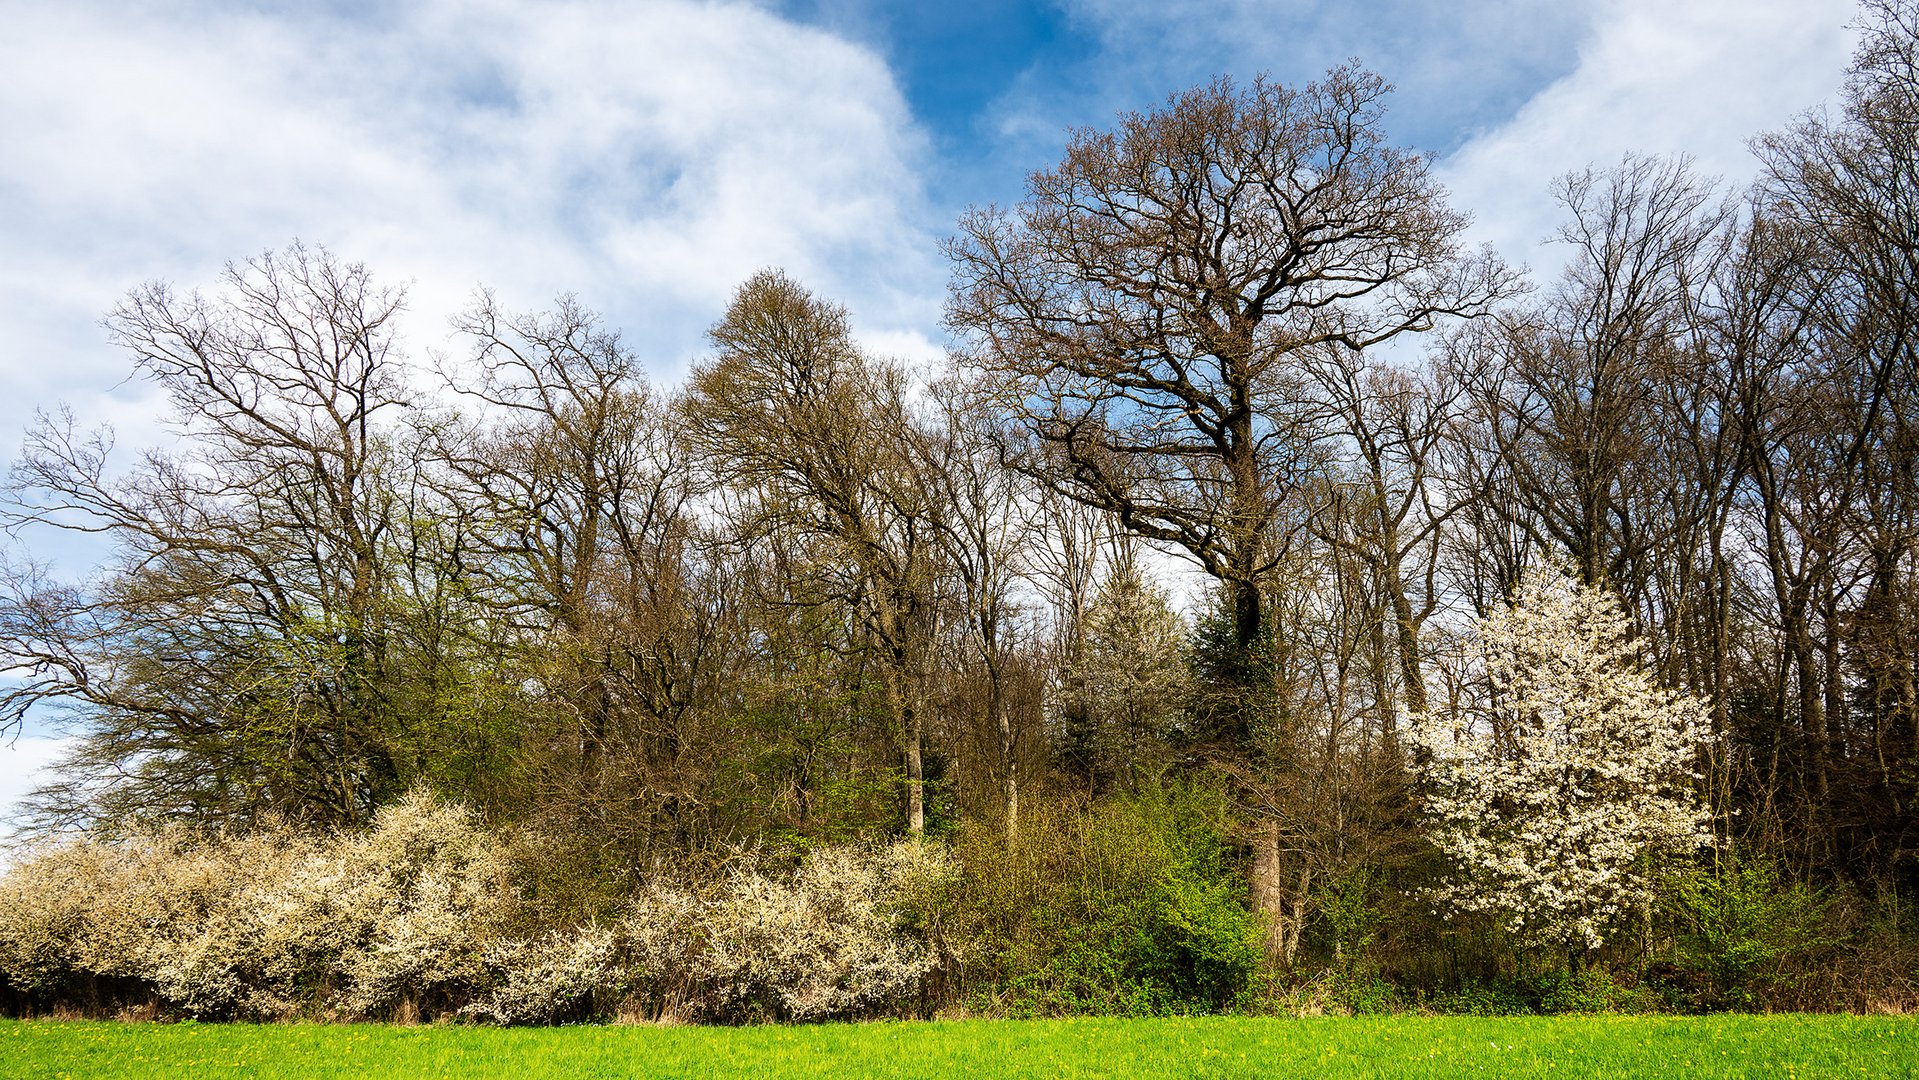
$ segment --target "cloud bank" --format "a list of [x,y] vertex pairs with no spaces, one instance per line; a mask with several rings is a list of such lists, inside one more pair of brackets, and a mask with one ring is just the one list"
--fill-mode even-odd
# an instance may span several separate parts
[[497,288],[509,306],[542,306],[562,291],[577,291],[668,369],[685,359],[738,282],[762,266],[782,265],[817,288],[849,300],[878,325],[924,325],[941,280],[920,199],[921,141],[887,66],[869,50],[745,4],[570,2],[541,5],[436,1],[349,14],[318,9],[271,15],[241,3],[11,5],[0,53],[0,126],[10,137],[0,165],[0,360],[17,390],[0,408],[0,431],[19,430],[28,402],[97,395],[119,381],[126,366],[94,324],[127,288],[156,277],[190,286],[213,281],[221,264],[301,239],[324,244],[388,280],[413,281],[415,350],[440,342],[445,319],[479,283]]
[[1475,214],[1475,237],[1543,273],[1551,273],[1561,259],[1555,249],[1541,245],[1562,220],[1549,192],[1554,177],[1590,166],[1607,167],[1629,152],[1690,156],[1699,172],[1742,186],[1757,173],[1746,141],[1829,99],[1839,87],[1854,41],[1847,25],[1855,10],[1850,0],[1704,0],[1679,4],[1657,0],[1619,0],[1595,20],[1573,70],[1535,94],[1507,121],[1471,139],[1441,162],[1439,172],[1457,205]]

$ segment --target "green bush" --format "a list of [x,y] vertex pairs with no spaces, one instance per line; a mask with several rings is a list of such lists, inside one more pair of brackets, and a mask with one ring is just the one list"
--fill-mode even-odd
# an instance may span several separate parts
[[1419,1003],[1425,1011],[1445,1015],[1498,1016],[1531,1015],[1537,1011],[1535,1004],[1521,988],[1510,982],[1475,982],[1466,983],[1454,989],[1439,990],[1424,997]]
[[1619,1012],[1627,999],[1627,993],[1604,968],[1587,967],[1574,971],[1557,970],[1542,974],[1532,981],[1531,996],[1537,1000],[1537,1011],[1544,1014]]
[[1717,868],[1699,870],[1676,877],[1665,891],[1663,910],[1675,929],[1675,959],[1661,974],[1666,984],[1696,1006],[1708,1008],[1750,1008],[1766,1004],[1767,997],[1790,991],[1805,975],[1793,965],[1824,943],[1828,904],[1823,894],[1804,883],[1785,880],[1773,864],[1727,858]]
[[1596,966],[1576,970],[1554,969],[1520,977],[1469,981],[1456,988],[1428,994],[1419,1001],[1423,1010],[1437,1014],[1484,1016],[1549,1015],[1588,1013],[1636,1013],[1658,1011],[1658,999],[1618,980],[1610,971]]
[[1376,972],[1359,967],[1334,970],[1330,980],[1330,989],[1333,1003],[1337,1008],[1356,1016],[1397,1014],[1405,1008],[1404,996],[1400,988]]
[[1338,970],[1350,970],[1363,963],[1385,927],[1387,918],[1380,904],[1385,887],[1382,874],[1376,869],[1362,868],[1318,883],[1313,887],[1311,909],[1315,914],[1309,928],[1309,937],[1316,950]]
[[1002,831],[968,830],[960,838],[965,885],[955,917],[975,946],[970,978],[976,1004],[990,1011],[1021,1015],[1105,1014],[1146,1015],[1219,1011],[1244,1003],[1262,957],[1258,924],[1243,902],[1244,884],[1232,862],[1225,801],[1217,791],[1199,786],[1177,785],[1103,799],[1089,805],[1055,805],[1034,811],[1010,843]]

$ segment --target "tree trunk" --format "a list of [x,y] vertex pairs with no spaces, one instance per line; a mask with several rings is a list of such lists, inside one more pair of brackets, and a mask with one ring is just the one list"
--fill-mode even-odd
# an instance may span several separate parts
[[1408,713],[1419,714],[1425,712],[1427,705],[1427,696],[1419,654],[1418,632],[1419,628],[1413,614],[1411,604],[1396,568],[1389,573],[1387,582],[1398,634],[1398,657],[1401,669],[1403,699]]
[[1233,607],[1234,633],[1234,643],[1244,661],[1249,657],[1260,636],[1262,620],[1262,600],[1257,583],[1242,579],[1229,582],[1229,591]]
[[998,672],[992,675],[993,683],[990,692],[990,707],[994,717],[1003,772],[1003,792],[1006,836],[1009,848],[1014,844],[1018,823],[1018,798],[1019,782],[1016,749],[1010,713],[1006,706]]
[[909,703],[902,706],[902,724],[905,735],[905,759],[907,778],[907,826],[909,834],[914,837],[922,837],[925,827],[924,788],[922,750],[922,723],[919,711]]
[[1290,967],[1295,954],[1298,937],[1294,916],[1283,880],[1279,822],[1270,818],[1261,822],[1254,843],[1251,877],[1251,906],[1264,924],[1264,947],[1269,960],[1280,967]]

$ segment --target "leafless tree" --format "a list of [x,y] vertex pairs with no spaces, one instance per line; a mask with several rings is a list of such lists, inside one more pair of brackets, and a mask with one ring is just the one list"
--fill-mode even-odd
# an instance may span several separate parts
[[1259,80],[1243,91],[1226,80],[1177,96],[1162,111],[1124,116],[1116,132],[1077,132],[1059,166],[1029,178],[1027,200],[1012,212],[993,208],[968,212],[948,249],[956,271],[947,321],[967,341],[966,361],[995,385],[1036,436],[1059,451],[1054,482],[1074,497],[1113,511],[1127,531],[1181,548],[1229,590],[1237,644],[1250,647],[1261,629],[1261,580],[1279,558],[1273,535],[1295,490],[1322,467],[1322,432],[1305,402],[1306,358],[1337,351],[1360,352],[1451,318],[1480,315],[1513,281],[1489,253],[1463,254],[1456,238],[1467,219],[1447,208],[1423,158],[1387,146],[1380,127],[1387,85],[1375,75],[1346,66],[1299,90]]
[[710,589],[712,569],[689,504],[694,490],[690,467],[669,426],[667,406],[647,383],[632,350],[569,297],[545,315],[508,316],[485,294],[455,324],[473,354],[461,365],[442,363],[442,376],[460,400],[480,405],[476,417],[440,424],[436,455],[450,512],[464,522],[471,549],[464,566],[472,595],[490,606],[490,622],[506,633],[536,691],[538,711],[566,717],[566,753],[547,757],[538,787],[554,787],[535,802],[590,817],[594,832],[609,842],[645,848],[651,822],[696,802],[699,708],[717,692],[712,684],[733,650],[724,590]]
[[935,486],[934,496],[945,506],[937,518],[946,564],[956,581],[956,622],[963,628],[960,670],[977,666],[983,686],[983,712],[995,737],[1002,812],[1009,844],[1017,835],[1024,741],[1031,741],[1035,717],[1020,715],[1016,680],[1032,674],[1033,619],[1017,593],[1031,560],[1034,509],[1028,480],[1007,465],[1011,450],[1000,419],[958,380],[949,378],[933,386],[925,447],[929,457],[922,475]]
[[1537,543],[1572,559],[1585,580],[1630,588],[1663,554],[1668,527],[1655,498],[1671,474],[1662,439],[1669,416],[1659,408],[1661,387],[1684,372],[1673,371],[1699,296],[1723,247],[1718,241],[1731,222],[1732,208],[1712,187],[1694,178],[1685,162],[1631,157],[1612,170],[1585,170],[1560,179],[1557,191],[1571,218],[1559,237],[1574,250],[1560,285],[1539,306],[1509,322],[1500,345],[1505,354],[1493,371],[1498,382],[1480,399]]
[[406,460],[394,422],[408,398],[392,327],[402,294],[378,287],[364,268],[299,245],[228,269],[221,293],[181,295],[162,283],[136,289],[107,321],[142,375],[164,389],[175,406],[176,445],[154,450],[122,476],[109,465],[110,434],[80,432],[69,414],[41,418],[14,467],[7,519],[108,534],[118,550],[107,576],[88,588],[52,588],[16,578],[5,622],[15,662],[31,666],[38,676],[5,700],[12,715],[40,700],[67,704],[77,715],[84,741],[67,768],[72,783],[50,808],[81,815],[104,807],[241,819],[269,810],[330,822],[360,822],[420,768],[413,740],[428,718],[407,695],[408,611],[421,597],[398,588],[411,540],[404,514]]

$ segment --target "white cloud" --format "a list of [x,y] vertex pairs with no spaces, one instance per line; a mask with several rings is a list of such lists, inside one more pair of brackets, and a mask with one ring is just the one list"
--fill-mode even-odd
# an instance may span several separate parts
[[[1540,4],[1535,0],[1469,0],[1441,5],[1422,0],[1286,0],[1064,0],[1067,11],[1102,47],[1084,71],[1080,121],[1103,126],[1114,108],[1156,108],[1168,95],[1225,73],[1244,81],[1263,71],[1289,84],[1313,80],[1328,68],[1355,58],[1397,86],[1387,126],[1394,140],[1444,152],[1486,122],[1500,120],[1539,87],[1571,67],[1578,38],[1590,19],[1592,0]],[[1008,98],[1003,125],[1010,135],[1043,131],[1060,108],[1042,72]]]
[[856,330],[855,337],[861,347],[873,355],[897,361],[913,368],[931,370],[944,362],[947,352],[945,345],[920,329],[876,329],[872,330]]
[[1701,173],[1741,184],[1756,174],[1746,141],[1831,98],[1841,82],[1853,41],[1847,25],[1855,9],[1851,0],[1622,0],[1601,10],[1573,71],[1538,93],[1507,122],[1464,144],[1439,170],[1457,206],[1475,213],[1475,235],[1514,260],[1530,262],[1536,271],[1550,272],[1560,259],[1555,250],[1538,246],[1562,220],[1549,192],[1554,177],[1592,165],[1605,167],[1629,152],[1690,155]]
[[11,443],[33,404],[73,398],[84,417],[106,409],[98,397],[124,378],[126,359],[107,346],[97,320],[127,288],[151,278],[210,285],[221,265],[300,238],[327,245],[391,281],[412,282],[414,351],[441,343],[445,318],[482,282],[515,307],[544,305],[562,291],[578,291],[666,369],[684,361],[738,282],[760,267],[779,264],[883,326],[927,321],[941,280],[917,183],[922,143],[885,63],[868,50],[741,3],[585,1],[539,5],[458,2],[379,6],[360,20],[318,10],[272,15],[211,1],[130,9],[113,4],[5,5],[9,30],[0,46],[0,128],[9,134],[0,167],[0,368],[17,391],[0,405],[0,442]]
[[1557,254],[1537,246],[1560,222],[1549,188],[1554,177],[1571,170],[1614,162],[1628,151],[1691,154],[1702,172],[1742,184],[1755,172],[1745,141],[1832,97],[1850,56],[1855,0],[1579,0],[1543,5],[1533,0],[1467,0],[1461,3],[1226,0],[1064,0],[1070,14],[1102,46],[1066,95],[1042,72],[1034,72],[999,104],[1002,136],[1057,158],[1058,128],[1067,122],[1106,126],[1114,109],[1158,107],[1166,95],[1223,72],[1244,79],[1264,69],[1286,82],[1312,79],[1329,66],[1353,56],[1398,84],[1385,124],[1390,139],[1442,153],[1439,172],[1458,206],[1477,217],[1476,238],[1550,273]]

